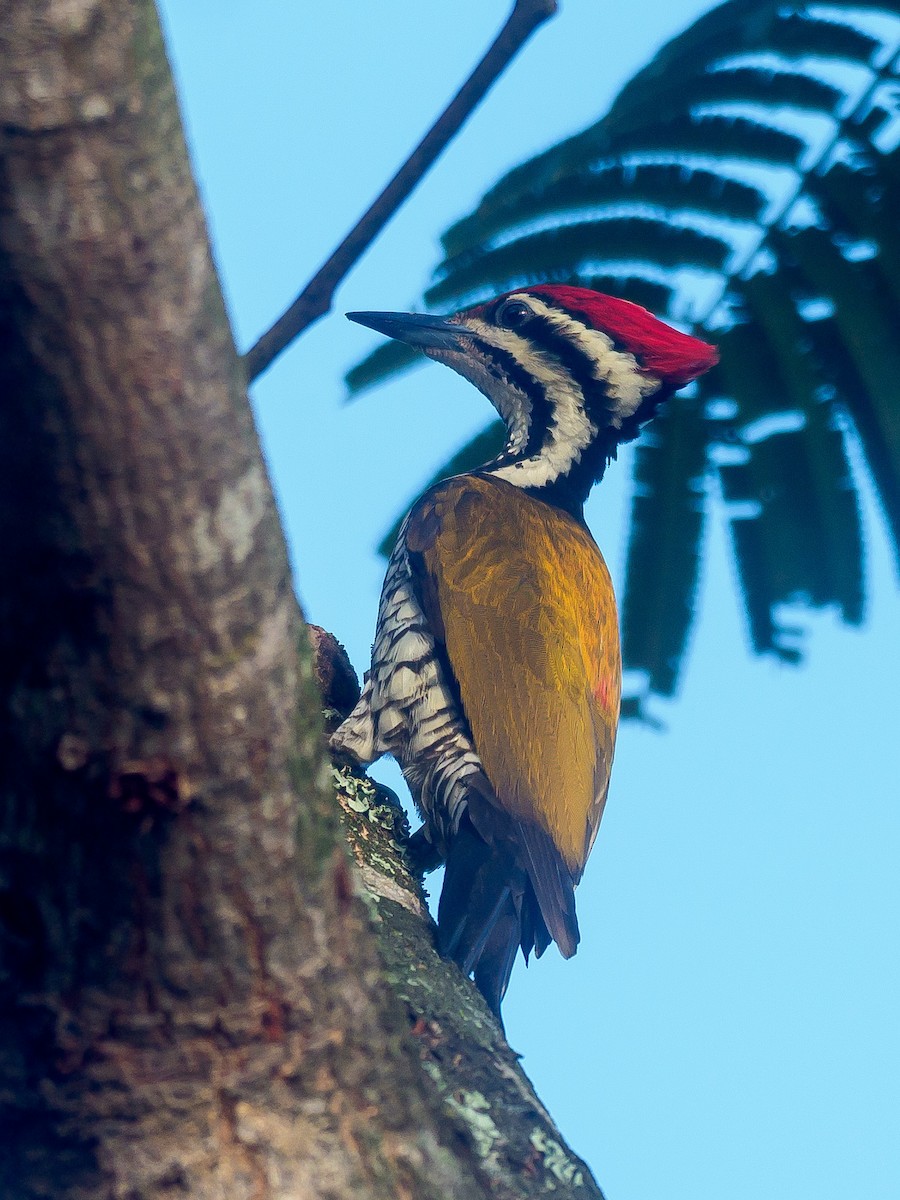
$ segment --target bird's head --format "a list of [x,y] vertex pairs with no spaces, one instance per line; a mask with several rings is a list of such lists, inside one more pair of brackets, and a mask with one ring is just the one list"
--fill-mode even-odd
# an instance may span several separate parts
[[347,314],[351,319],[418,348],[433,359],[446,363],[478,387],[490,399],[507,426],[507,442],[501,455],[483,470],[527,489],[564,488],[581,502],[621,443],[633,439],[665,398],[716,364],[718,352],[706,342],[677,331],[637,304],[577,286],[538,285],[516,290],[447,318],[429,315],[369,312]]

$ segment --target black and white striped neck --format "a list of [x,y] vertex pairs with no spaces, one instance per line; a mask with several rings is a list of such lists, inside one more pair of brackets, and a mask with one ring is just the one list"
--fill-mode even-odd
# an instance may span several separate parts
[[481,476],[498,479],[517,487],[532,497],[544,501],[582,520],[584,504],[592,488],[602,477],[609,460],[615,456],[615,446],[595,436],[577,459],[566,463],[564,469],[558,469],[559,459],[553,448],[546,457],[540,451],[530,456],[505,450],[499,456],[476,471]]
[[472,346],[463,363],[457,355],[451,365],[489,397],[507,426],[507,439],[503,452],[477,472],[504,481],[578,515],[593,484],[600,479],[620,440],[630,435],[629,426],[645,400],[660,391],[660,380],[641,371],[633,355],[615,347],[610,337],[541,299],[523,292],[528,304],[528,324],[520,330],[501,328],[485,319],[471,318],[466,322]]

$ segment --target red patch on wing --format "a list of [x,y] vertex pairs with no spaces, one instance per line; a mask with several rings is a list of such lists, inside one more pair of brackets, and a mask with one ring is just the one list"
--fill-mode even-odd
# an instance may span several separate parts
[[612,706],[613,682],[608,676],[601,675],[597,680],[592,690],[592,694],[597,701],[603,708],[609,710]]

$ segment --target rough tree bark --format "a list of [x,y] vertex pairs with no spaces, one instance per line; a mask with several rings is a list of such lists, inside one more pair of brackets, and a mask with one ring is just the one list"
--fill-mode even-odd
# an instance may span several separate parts
[[5,0],[0,7],[0,529],[0,704],[0,1195],[16,1200],[343,1197],[600,1196],[584,1165],[568,1152],[472,987],[435,955],[421,895],[397,848],[399,815],[362,781],[343,775],[341,796],[361,872],[350,866],[323,742],[311,649],[292,593],[284,546],[206,238],[155,12],[148,0]]

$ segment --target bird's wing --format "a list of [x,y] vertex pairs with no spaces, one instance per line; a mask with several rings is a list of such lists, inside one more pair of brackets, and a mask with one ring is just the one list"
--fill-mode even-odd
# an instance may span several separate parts
[[[568,515],[532,499],[507,483],[475,476],[462,476],[439,485],[420,500],[410,517],[405,538],[418,596],[451,671],[486,775],[505,813],[521,823],[526,833],[535,826],[550,837],[573,881],[579,879],[601,817],[607,791],[619,708],[621,671],[615,598],[607,568],[588,530]],[[523,837],[523,849],[540,857],[540,838]]]

